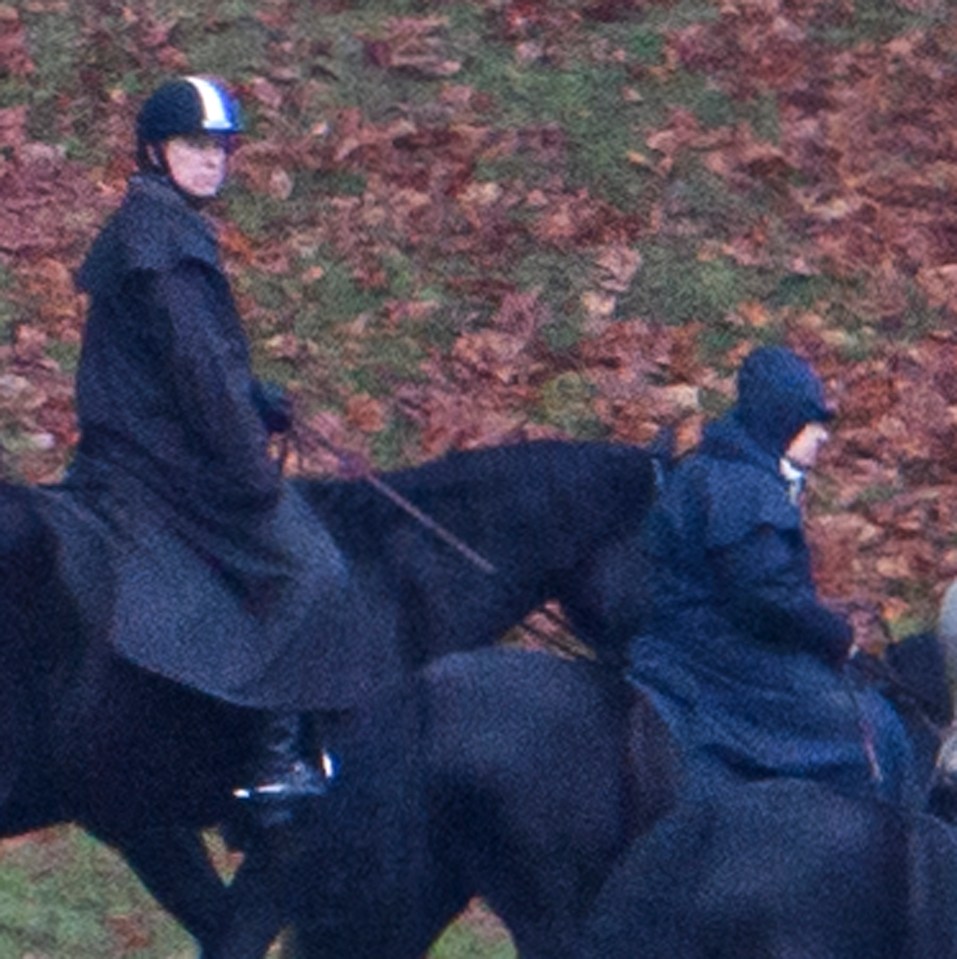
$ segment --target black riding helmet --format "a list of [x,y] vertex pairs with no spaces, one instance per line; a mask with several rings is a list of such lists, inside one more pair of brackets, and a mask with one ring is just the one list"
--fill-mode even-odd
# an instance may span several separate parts
[[136,125],[138,166],[144,170],[157,170],[157,162],[149,147],[158,145],[172,138],[205,133],[222,135],[226,137],[242,132],[243,126],[238,103],[220,82],[206,78],[191,76],[167,82],[159,87],[143,104],[137,117]]
[[803,427],[812,422],[827,422],[833,418],[835,412],[827,405],[823,384],[809,364],[786,347],[761,347],[752,352],[743,363],[738,376],[738,397],[735,413],[736,417],[755,442],[768,452],[776,456],[782,455]]

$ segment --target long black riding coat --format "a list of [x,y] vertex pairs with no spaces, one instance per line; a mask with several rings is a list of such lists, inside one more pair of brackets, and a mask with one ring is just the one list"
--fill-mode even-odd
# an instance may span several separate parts
[[109,558],[109,583],[86,581],[83,586],[99,598],[98,624],[119,654],[142,667],[237,705],[261,708],[345,708],[390,667],[372,647],[377,638],[365,620],[364,597],[357,595],[354,574],[318,519],[306,509],[269,454],[267,433],[255,406],[249,352],[211,225],[164,176],[138,175],[131,179],[125,200],[98,236],[78,275],[78,286],[91,297],[76,387],[76,404],[81,434],[77,458],[63,487],[51,495],[53,515],[66,539],[87,539],[94,527]]

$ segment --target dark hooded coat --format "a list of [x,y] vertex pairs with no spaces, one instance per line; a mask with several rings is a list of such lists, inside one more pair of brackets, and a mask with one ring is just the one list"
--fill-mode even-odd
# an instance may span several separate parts
[[389,666],[375,655],[382,645],[367,622],[355,575],[321,523],[286,482],[269,453],[268,434],[257,408],[258,386],[251,373],[248,349],[210,224],[164,176],[145,174],[133,177],[123,204],[99,235],[79,273],[78,284],[91,298],[76,386],[76,405],[81,435],[77,457],[63,488],[50,494],[47,509],[73,553],[89,555],[93,546],[109,558],[93,579],[88,569],[83,587],[96,596],[94,619],[120,655],[147,669],[239,705],[266,708],[348,707]]
[[[807,776],[823,779],[849,791],[901,798],[912,787],[910,747],[894,713],[879,696],[845,678],[842,665],[853,638],[848,622],[820,602],[813,579],[798,497],[781,470],[781,459],[792,439],[806,423],[828,419],[821,384],[809,366],[788,350],[768,347],[752,353],[741,370],[738,405],[724,418],[707,426],[699,447],[676,465],[648,518],[643,538],[648,564],[648,634],[632,643],[633,677],[651,689],[683,741],[703,785],[727,771],[749,778],[771,775]],[[866,752],[862,723],[874,732],[884,781],[876,784]]]

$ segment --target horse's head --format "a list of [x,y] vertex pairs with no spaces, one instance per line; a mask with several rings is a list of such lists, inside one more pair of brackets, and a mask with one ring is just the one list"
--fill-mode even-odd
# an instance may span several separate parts
[[576,463],[580,477],[573,488],[566,482],[574,496],[560,505],[562,521],[569,529],[566,563],[552,567],[550,593],[558,599],[576,634],[607,661],[625,662],[627,643],[642,630],[647,605],[644,588],[647,566],[640,535],[643,524],[669,460],[666,452],[622,443],[581,444]]
[[920,712],[924,719],[939,729],[946,727],[953,721],[953,701],[945,667],[947,652],[938,635],[932,631],[910,635],[887,646],[884,656],[892,679],[892,683],[911,704],[911,708]]
[[[914,755],[920,780],[928,789],[934,789],[941,778],[940,763],[942,742],[953,717],[953,703],[944,668],[944,649],[934,631],[910,635],[888,646],[881,658],[860,651],[852,658],[848,668],[877,689],[893,706],[907,733]],[[953,783],[957,790],[957,777]]]

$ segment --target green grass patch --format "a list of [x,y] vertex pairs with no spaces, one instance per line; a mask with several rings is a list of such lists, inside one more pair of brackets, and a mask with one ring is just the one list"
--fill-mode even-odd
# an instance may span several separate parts
[[14,275],[6,265],[0,263],[0,343],[10,343],[19,312],[18,306],[11,294],[15,285]]
[[46,348],[47,355],[56,362],[63,372],[71,374],[75,373],[78,366],[80,351],[80,346],[77,342],[58,340],[50,340]]
[[720,15],[719,7],[711,0],[677,0],[677,3],[651,4],[643,23],[648,29],[669,30],[679,30],[694,24],[716,21]]
[[592,278],[593,268],[589,257],[582,253],[547,250],[534,250],[518,263],[514,271],[515,282],[521,290],[538,290],[540,299],[549,307],[550,318],[540,331],[547,346],[555,352],[563,352],[575,346],[581,340],[583,319],[580,297],[589,288]]
[[400,414],[391,418],[384,429],[373,436],[370,446],[373,460],[378,468],[386,470],[416,465],[416,459],[407,452],[418,448],[419,429],[412,421]]
[[762,298],[768,286],[768,276],[762,271],[743,267],[726,258],[700,259],[690,244],[655,242],[643,248],[643,263],[638,278],[622,299],[621,310],[628,315],[637,315],[669,324],[683,324],[694,320],[710,324],[719,322],[741,302]]
[[517,953],[508,935],[481,905],[476,905],[456,923],[450,926],[428,954],[428,959],[516,959]]
[[216,5],[215,10],[189,7],[177,4],[176,25],[171,36],[171,42],[186,53],[192,69],[204,73],[223,76],[236,80],[259,72],[266,57],[266,49],[270,31],[255,16],[258,5],[247,0],[226,0]]
[[899,486],[885,483],[881,484],[872,484],[864,488],[855,498],[852,505],[852,509],[856,510],[860,508],[877,505],[893,500],[901,491]]
[[594,413],[593,402],[595,391],[593,384],[585,377],[575,372],[567,372],[551,378],[540,388],[538,401],[534,409],[534,414],[539,421],[558,428],[567,435],[583,439],[598,439],[606,435],[607,429]]
[[709,237],[730,240],[747,233],[750,228],[765,222],[775,198],[772,188],[761,181],[756,181],[752,188],[745,191],[732,187],[723,179],[700,165],[695,156],[685,158],[677,164],[668,188],[668,203],[674,219],[694,220],[699,230],[706,227]]
[[[709,323],[699,334],[696,341],[696,354],[702,364],[720,369],[725,369],[730,375],[736,363],[727,361],[728,355],[745,341],[751,343],[769,341],[774,338],[760,331],[721,319]],[[719,414],[724,411],[726,403],[723,394],[716,392],[712,394],[704,393],[702,400],[702,408],[708,413]],[[709,395],[714,402],[707,401]]]
[[905,291],[906,306],[904,312],[898,317],[889,318],[881,323],[881,332],[910,341],[920,340],[935,330],[946,326],[948,322],[943,310],[930,306],[925,295],[913,280],[909,278]]
[[950,13],[949,4],[940,4],[939,9],[926,12],[909,10],[892,0],[855,0],[852,17],[848,17],[842,13],[834,22],[821,22],[815,25],[810,35],[834,46],[848,47],[867,42],[884,43],[903,33],[913,30],[930,28],[936,24],[945,22]]
[[700,390],[700,403],[702,412],[710,419],[715,419],[725,414],[732,407],[734,400],[729,398],[719,391],[704,388]]
[[901,600],[908,610],[907,614],[889,624],[893,640],[898,640],[913,634],[935,629],[938,613],[938,603],[933,591],[933,583],[925,581],[885,580],[887,595]]
[[584,321],[580,309],[570,309],[554,313],[550,320],[541,328],[540,335],[547,346],[553,353],[560,354],[571,350],[582,340]]
[[256,193],[231,183],[223,193],[223,200],[226,206],[226,214],[239,230],[254,239],[268,239],[276,229],[278,224],[285,222],[289,212],[287,202],[262,193]]
[[443,79],[408,70],[385,69],[370,61],[368,54],[369,44],[380,41],[387,43],[393,38],[387,21],[405,16],[441,15],[450,17],[449,28],[435,33],[442,43],[442,58],[463,63],[470,58],[471,32],[455,29],[451,16],[456,8],[431,9],[411,0],[374,0],[370,2],[354,3],[340,13],[325,13],[306,3],[295,5],[296,35],[313,38],[313,50],[309,53],[316,59],[321,80],[333,78],[328,90],[329,106],[360,106],[365,116],[372,122],[381,122],[396,115],[398,110],[427,104],[434,98]]
[[784,273],[777,281],[767,297],[767,302],[770,306],[782,308],[794,308],[808,310],[835,297],[840,298],[844,291],[844,284],[830,276],[819,274],[810,275],[806,274]]
[[941,323],[940,313],[929,306],[916,285],[910,283],[904,293],[904,306],[896,315],[874,316],[875,301],[871,284],[866,276],[838,277],[826,274],[804,277],[784,274],[778,281],[768,301],[773,306],[793,307],[819,313],[828,327],[839,337],[836,347],[843,359],[850,363],[865,362],[888,341],[888,337],[903,341],[919,339]]
[[382,304],[386,295],[381,291],[374,291],[364,288],[358,283],[351,270],[344,263],[331,261],[322,264],[326,271],[322,278],[310,285],[306,293],[306,305],[295,324],[296,335],[315,339],[321,337],[327,327],[351,321],[363,313],[374,313]]
[[279,275],[249,267],[234,281],[237,291],[248,295],[265,311],[272,313],[280,313],[301,297],[302,286],[297,276]]
[[658,65],[664,62],[665,41],[661,33],[641,27],[631,29],[628,36],[624,38],[623,46],[627,54],[636,62],[644,66]]
[[59,959],[87,959],[92,956],[113,959],[135,955],[139,959],[170,959],[192,955],[192,940],[182,932],[154,904],[133,874],[112,851],[76,830],[64,828],[37,835],[39,840],[5,848],[0,876],[0,956],[55,956]]
[[[6,105],[27,105],[27,130],[32,139],[56,144],[71,130],[80,135],[93,127],[97,101],[104,100],[103,82],[99,78],[125,72],[132,67],[120,43],[112,50],[100,40],[91,43],[83,34],[80,19],[75,13],[57,12],[25,13],[23,20],[28,32],[29,52],[42,83],[27,80],[6,79],[0,83],[0,97]],[[97,152],[95,145],[87,145],[87,151],[80,149],[79,139],[74,141],[74,151],[93,157]],[[75,91],[80,77],[85,78],[82,96],[63,96],[66,91]],[[103,25],[106,36],[119,28],[111,17]]]
[[293,202],[314,201],[316,197],[360,197],[366,192],[367,180],[365,174],[348,170],[324,169],[311,172],[297,179],[296,190],[292,198]]
[[419,366],[426,355],[418,338],[405,335],[394,335],[370,333],[364,340],[361,354],[356,357],[351,368],[346,373],[345,379],[355,391],[382,398],[390,397],[398,385],[424,380]]
[[[503,124],[517,127],[555,125],[561,128],[567,144],[567,175],[571,186],[586,186],[598,196],[624,204],[635,198],[641,188],[641,180],[627,160],[628,151],[637,144],[631,126],[639,118],[635,108],[624,100],[623,93],[627,80],[624,68],[619,66],[591,66],[574,63],[563,69],[545,64],[518,65],[509,60],[493,65],[485,64],[479,74],[469,77],[477,87],[494,98]],[[618,118],[614,124],[607,121],[610,115]]]

